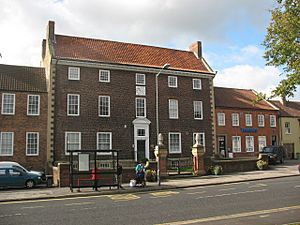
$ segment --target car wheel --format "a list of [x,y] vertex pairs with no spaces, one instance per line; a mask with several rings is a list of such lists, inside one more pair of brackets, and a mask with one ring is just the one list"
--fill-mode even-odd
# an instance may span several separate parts
[[25,184],[26,188],[33,188],[35,185],[34,181],[32,180],[27,180]]

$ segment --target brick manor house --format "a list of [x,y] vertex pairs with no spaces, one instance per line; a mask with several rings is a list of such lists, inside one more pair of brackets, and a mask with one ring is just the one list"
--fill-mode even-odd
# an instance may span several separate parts
[[[196,134],[200,133],[201,141],[205,148],[207,155],[212,156],[215,145],[214,134],[214,106],[213,79],[215,74],[203,58],[201,42],[197,42],[190,46],[189,51],[112,41],[55,34],[55,25],[53,21],[48,22],[46,38],[43,42],[42,56],[49,87],[48,95],[50,116],[48,121],[49,149],[50,160],[55,163],[68,160],[67,149],[120,149],[120,160],[132,162],[145,158],[155,159],[154,148],[157,142],[157,130],[163,135],[169,158],[178,158],[191,157],[191,150]],[[158,91],[158,106],[159,118],[156,117],[156,91]],[[158,119],[158,128],[156,124],[156,119]]]

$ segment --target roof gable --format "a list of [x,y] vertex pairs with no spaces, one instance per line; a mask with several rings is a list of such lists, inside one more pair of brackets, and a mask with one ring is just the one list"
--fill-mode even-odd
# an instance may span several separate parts
[[283,105],[280,101],[272,100],[270,102],[280,109],[280,115],[284,117],[300,117],[300,102],[292,101],[286,101],[286,105]]
[[44,68],[36,67],[17,66],[11,65],[6,65],[0,64],[0,90],[10,91],[14,91],[37,92],[47,92],[45,70]]
[[198,59],[193,52],[156,47],[144,45],[112,41],[69,36],[57,35],[55,37],[55,57],[61,59],[92,61],[121,64],[161,68],[166,63],[170,64],[171,69],[190,71],[206,73],[212,73],[205,64],[202,59]]

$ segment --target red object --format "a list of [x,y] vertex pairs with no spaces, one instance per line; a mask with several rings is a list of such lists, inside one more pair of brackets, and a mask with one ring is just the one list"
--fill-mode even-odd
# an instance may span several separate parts
[[99,178],[99,174],[100,170],[98,169],[96,169],[96,173],[95,174],[95,169],[92,169],[92,180],[98,180]]

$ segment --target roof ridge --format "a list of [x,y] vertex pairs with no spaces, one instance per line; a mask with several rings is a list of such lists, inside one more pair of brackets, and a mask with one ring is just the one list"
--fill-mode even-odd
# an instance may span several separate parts
[[239,88],[225,87],[220,87],[214,86],[214,88],[219,88],[228,89],[241,90],[251,91],[251,93],[253,89],[247,89]]
[[110,42],[124,44],[139,46],[145,47],[149,47],[153,48],[169,50],[190,53],[194,54],[194,53],[188,50],[176,49],[164,47],[150,45],[134,43],[128,42],[118,41],[103,39],[92,38],[79,36],[63,35],[59,34],[55,34],[55,36],[58,36],[72,38],[83,39],[97,41]]
[[5,64],[0,64],[0,66],[4,66],[15,67],[19,67],[19,68],[23,67],[24,69],[24,67],[28,68],[41,69],[45,69],[45,67],[39,67],[33,66],[19,65]]

